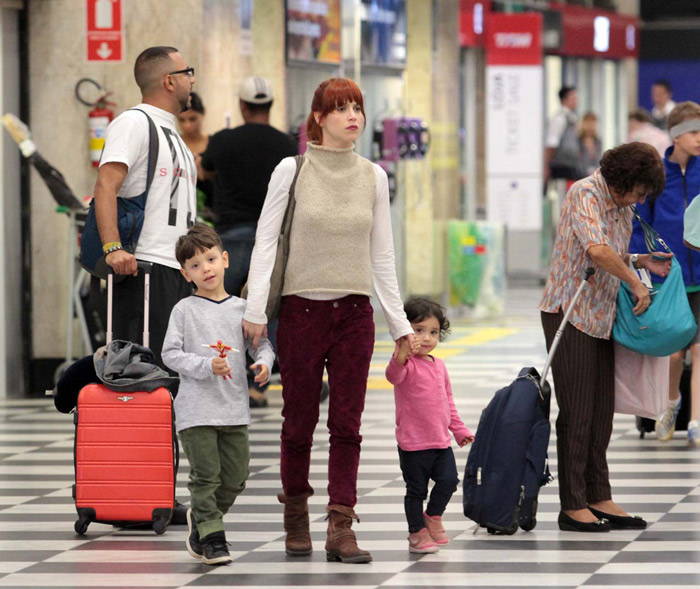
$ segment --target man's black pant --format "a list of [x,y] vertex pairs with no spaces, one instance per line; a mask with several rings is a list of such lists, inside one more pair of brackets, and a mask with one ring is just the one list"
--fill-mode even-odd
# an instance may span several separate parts
[[[192,293],[192,289],[179,270],[158,264],[152,264],[150,284],[150,301],[149,326],[150,338],[149,347],[153,352],[159,366],[166,368],[162,362],[161,353],[171,311],[175,304]],[[127,276],[114,285],[113,316],[113,338],[139,343],[143,342],[144,294],[144,274],[140,270],[137,276]]]

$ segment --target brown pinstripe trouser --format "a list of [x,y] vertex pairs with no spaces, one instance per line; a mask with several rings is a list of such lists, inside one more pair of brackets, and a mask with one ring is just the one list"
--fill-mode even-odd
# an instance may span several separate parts
[[[612,499],[606,453],[612,430],[614,407],[614,350],[612,340],[601,339],[587,335],[569,323],[563,334],[552,363],[552,371],[559,414],[556,422],[559,494],[562,510],[584,509],[587,504]],[[541,312],[541,318],[548,351],[563,317],[563,312],[553,313]]]

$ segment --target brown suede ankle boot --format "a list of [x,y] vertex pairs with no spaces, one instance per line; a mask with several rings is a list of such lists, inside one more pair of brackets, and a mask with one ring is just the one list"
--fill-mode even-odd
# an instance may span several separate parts
[[285,550],[287,555],[292,556],[309,556],[312,552],[312,545],[309,528],[308,498],[311,494],[306,494],[294,497],[288,497],[283,493],[279,493],[277,497],[280,503],[284,504],[284,528],[286,533],[285,542]]
[[340,505],[329,505],[325,508],[328,514],[326,519],[328,520],[327,541],[325,546],[327,561],[339,561],[345,563],[368,563],[372,561],[372,556],[368,551],[362,550],[357,546],[356,537],[351,528],[353,518],[359,522],[359,518],[351,507]]

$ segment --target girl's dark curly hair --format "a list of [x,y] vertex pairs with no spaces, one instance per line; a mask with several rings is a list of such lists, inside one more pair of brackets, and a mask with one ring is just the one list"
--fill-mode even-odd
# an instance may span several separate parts
[[437,303],[428,299],[420,298],[413,298],[406,302],[404,308],[406,314],[409,322],[414,323],[423,321],[431,317],[435,317],[439,323],[440,329],[439,342],[444,341],[450,332],[450,323],[444,314],[445,309]]
[[665,172],[664,165],[656,149],[650,145],[638,142],[632,142],[607,150],[603,155],[600,161],[601,172],[609,188],[613,189],[617,194],[627,194],[640,187],[647,191],[647,196],[652,200],[659,196],[665,187]]

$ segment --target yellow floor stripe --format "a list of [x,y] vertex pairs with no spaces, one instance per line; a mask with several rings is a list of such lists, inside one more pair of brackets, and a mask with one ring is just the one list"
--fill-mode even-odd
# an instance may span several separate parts
[[516,333],[521,330],[512,328],[484,328],[466,336],[449,342],[451,346],[471,346],[480,345],[492,341],[499,340]]
[[[475,330],[463,337],[440,344],[432,354],[437,357],[443,359],[459,355],[465,352],[468,347],[481,345],[485,343],[498,340],[517,333],[522,330],[513,328],[482,328]],[[378,390],[387,389],[392,389],[392,385],[382,376],[369,376],[368,381],[368,389]],[[375,341],[375,351],[384,352],[392,352],[396,344],[392,341],[383,341]],[[372,369],[384,368],[385,364],[375,363],[370,364]],[[271,385],[268,390],[281,391],[281,385]]]

